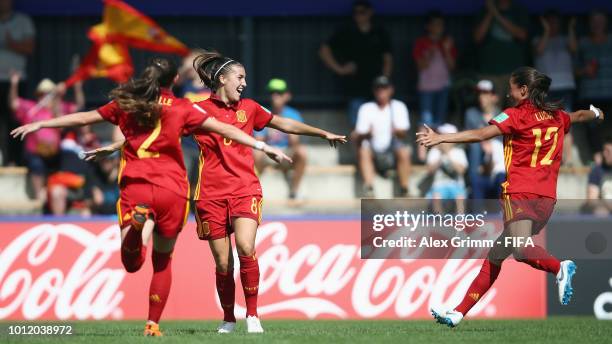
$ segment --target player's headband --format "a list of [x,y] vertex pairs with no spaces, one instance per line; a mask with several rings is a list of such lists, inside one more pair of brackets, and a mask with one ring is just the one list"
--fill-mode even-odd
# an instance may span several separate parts
[[235,61],[231,59],[229,60],[222,65],[221,66],[215,73],[213,77],[213,80],[216,79],[217,76],[222,69],[227,65],[232,62],[233,62]]

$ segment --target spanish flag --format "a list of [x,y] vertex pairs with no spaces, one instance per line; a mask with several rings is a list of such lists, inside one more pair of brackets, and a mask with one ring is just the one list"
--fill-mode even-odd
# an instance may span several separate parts
[[129,80],[132,75],[134,70],[128,47],[124,44],[120,43],[94,43],[87,55],[83,60],[81,64],[73,74],[66,82],[66,86],[69,87],[79,81],[91,78],[108,78],[119,83],[123,83]]
[[166,32],[156,23],[151,19],[124,2],[119,0],[104,0],[105,5],[103,16],[103,22],[90,30],[89,35],[90,39],[99,43],[105,42],[122,43],[136,48],[166,53],[174,53],[183,56],[189,54],[189,49],[182,43]]

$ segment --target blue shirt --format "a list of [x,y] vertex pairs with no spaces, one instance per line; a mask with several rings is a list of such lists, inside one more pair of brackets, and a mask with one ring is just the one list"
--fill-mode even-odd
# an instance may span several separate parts
[[[259,132],[255,132],[255,136],[258,138],[265,138],[265,142],[270,145],[276,147],[285,148],[289,146],[289,135],[283,132],[270,128],[265,128]],[[295,109],[286,105],[280,115],[283,117],[298,121],[303,123],[303,120],[299,112]]]

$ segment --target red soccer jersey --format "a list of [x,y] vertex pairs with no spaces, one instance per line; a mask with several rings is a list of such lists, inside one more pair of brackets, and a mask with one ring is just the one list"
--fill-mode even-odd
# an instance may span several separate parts
[[489,124],[496,125],[504,135],[504,155],[506,167],[506,180],[502,185],[503,193],[531,193],[556,199],[557,181],[562,155],[564,136],[570,129],[571,123],[569,115],[561,110],[551,113],[537,109],[530,101],[526,100],[516,106],[505,110],[490,121]]
[[[195,200],[232,198],[237,197],[262,194],[261,185],[255,172],[253,154],[251,148],[222,137],[221,135],[204,131],[197,131],[195,135],[196,141],[200,147],[200,154],[199,177],[194,196]],[[197,104],[220,121],[237,127],[249,135],[253,135],[253,130],[261,130],[272,120],[273,116],[269,111],[251,99],[242,99],[236,105],[229,106],[214,96]]]
[[162,106],[160,119],[154,128],[140,126],[137,122],[134,115],[129,114],[120,109],[117,103],[113,101],[101,107],[97,110],[104,119],[119,126],[125,138],[125,143],[122,149],[119,176],[119,184],[127,183],[131,180],[140,180],[169,189],[183,197],[189,198],[189,189],[180,142],[182,133],[192,133],[195,129],[200,128],[202,124],[209,116],[206,112],[197,108],[188,100],[175,97],[170,90],[162,89],[159,102]]

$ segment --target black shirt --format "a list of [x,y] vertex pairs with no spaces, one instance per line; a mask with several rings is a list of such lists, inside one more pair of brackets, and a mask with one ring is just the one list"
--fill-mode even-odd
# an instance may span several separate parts
[[347,95],[353,97],[362,97],[367,98],[371,96],[371,88],[373,80],[383,72],[383,57],[385,53],[391,53],[390,35],[380,26],[372,26],[370,31],[366,32],[361,32],[354,22],[336,31],[328,41],[327,43],[330,47],[335,58],[340,64],[345,64],[351,62],[355,63],[357,67],[355,74],[351,75],[343,76],[344,87]]

